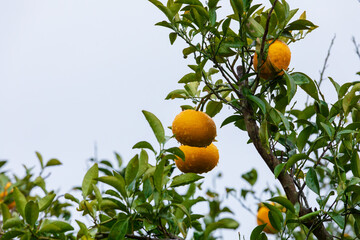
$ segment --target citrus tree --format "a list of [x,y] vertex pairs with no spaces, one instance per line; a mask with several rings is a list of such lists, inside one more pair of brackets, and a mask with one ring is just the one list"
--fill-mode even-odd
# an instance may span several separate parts
[[[169,93],[165,99],[183,98],[187,103],[173,121],[171,129],[167,133],[160,120],[152,112],[142,111],[154,134],[157,144],[141,141],[132,146],[139,151],[125,166],[119,154],[115,154],[115,161],[91,159],[92,166],[85,175],[82,184],[62,196],[46,187],[48,168],[62,164],[58,159],[44,160],[40,153],[36,153],[41,169],[39,173],[25,167],[25,177],[12,176],[4,170],[0,176],[1,226],[0,233],[1,239],[133,239],[153,240],[158,239],[192,239],[201,240],[221,238],[217,229],[238,229],[239,223],[229,207],[225,206],[218,192],[211,190],[202,195],[201,187],[205,177],[199,174],[210,171],[217,165],[219,157],[218,149],[213,142],[217,129],[211,118],[220,112],[225,104],[233,109],[233,114],[224,120],[221,127],[232,124],[240,131],[246,131],[249,137],[248,143],[254,146],[265,164],[261,167],[268,167],[280,184],[281,189],[262,189],[269,192],[269,198],[261,200],[257,213],[258,225],[249,236],[239,236],[239,239],[266,239],[271,234],[277,239],[360,239],[360,213],[358,204],[360,200],[360,168],[359,147],[360,109],[359,100],[360,82],[351,82],[340,85],[334,80],[329,78],[337,94],[336,102],[328,102],[326,94],[321,91],[320,82],[312,79],[305,74],[288,68],[291,60],[291,44],[301,40],[317,27],[306,18],[306,13],[290,7],[286,1],[270,0],[271,6],[267,8],[250,0],[232,0],[228,2],[232,10],[224,19],[218,19],[217,14],[221,9],[218,0],[210,0],[205,3],[198,0],[169,0],[165,3],[155,0],[148,0],[165,14],[165,20],[155,24],[170,29],[169,37],[171,45],[179,38],[188,45],[182,50],[185,58],[192,57],[189,73],[179,79],[182,87]],[[232,186],[226,189],[227,195],[233,196],[242,203],[251,195],[257,199],[257,191]],[[252,186],[256,183],[257,173],[255,169],[241,176]],[[197,213],[193,208],[199,203],[208,203],[208,213]],[[307,95],[307,100],[301,104],[296,104],[296,94],[298,90]],[[84,219],[74,219],[71,214],[71,205],[83,215]],[[169,146],[168,140],[173,137],[182,145]],[[183,174],[173,170],[177,167]]]

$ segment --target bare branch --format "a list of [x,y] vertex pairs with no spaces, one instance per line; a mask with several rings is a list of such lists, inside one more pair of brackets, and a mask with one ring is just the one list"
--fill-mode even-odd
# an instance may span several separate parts
[[319,85],[319,88],[323,80],[323,76],[328,65],[328,61],[330,56],[332,47],[334,43],[336,36],[336,34],[335,34],[331,41],[330,45],[328,49],[327,55],[325,59],[323,67],[320,73],[320,77],[318,85]]
[[[275,6],[278,1],[279,0],[275,0],[268,14],[266,23],[263,37],[262,38],[259,55],[258,56],[259,61],[258,62],[258,73],[262,72],[261,71],[260,65],[261,66],[264,64],[263,57],[265,45],[266,38],[269,30],[269,26],[272,12],[274,11]],[[256,82],[255,86],[256,86],[259,79],[260,74],[259,73],[255,81]],[[256,91],[256,87],[255,87],[254,92]]]
[[265,45],[266,37],[268,33],[269,27],[271,16],[272,13],[278,0],[275,0],[268,14],[267,18],[266,27],[265,25],[264,35],[263,35],[261,44],[260,53],[259,57],[261,57],[263,53]]
[[[353,42],[355,47],[355,51],[357,55],[359,58],[360,60],[360,44],[357,44],[355,37],[353,35],[352,40]],[[359,1],[360,3],[360,0]]]

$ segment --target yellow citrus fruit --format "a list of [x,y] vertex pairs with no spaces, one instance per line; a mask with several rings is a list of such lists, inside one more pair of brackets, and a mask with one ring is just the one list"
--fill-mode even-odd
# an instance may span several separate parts
[[[277,233],[277,231],[271,224],[269,219],[268,214],[270,210],[265,206],[263,205],[258,209],[257,218],[257,224],[260,225],[267,224],[263,231],[267,233],[273,234]],[[273,202],[272,205],[274,205]]]
[[[261,67],[260,76],[261,77],[267,80],[271,79],[284,74],[283,70],[287,69],[290,63],[291,57],[291,53],[289,48],[286,43],[280,40],[276,40],[269,46],[268,50],[267,57],[265,61],[262,65]],[[258,68],[258,58],[257,53],[255,53],[253,61],[254,66],[256,72]]]
[[180,149],[184,152],[185,156],[185,160],[179,158],[175,159],[175,163],[179,170],[185,173],[204,173],[209,171],[213,169],[217,165],[219,158],[219,153],[217,147],[213,144],[208,145],[210,146],[204,147],[195,147],[184,145],[180,146]]
[[211,117],[210,117],[205,113],[200,111],[192,110],[185,110],[178,114],[175,118],[172,124],[172,130],[175,137],[181,144],[186,145],[198,147],[204,147],[210,145],[216,137],[216,126],[214,122]]

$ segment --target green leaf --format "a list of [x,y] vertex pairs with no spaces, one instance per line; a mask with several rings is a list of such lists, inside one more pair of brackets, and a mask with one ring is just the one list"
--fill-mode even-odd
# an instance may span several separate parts
[[165,149],[165,151],[173,154],[179,157],[183,160],[185,160],[185,155],[183,151],[180,148],[176,147],[172,147],[174,148]]
[[0,162],[0,168],[1,168],[8,162],[6,160],[4,161],[5,160],[1,161]]
[[45,167],[53,166],[62,165],[62,164],[58,159],[52,158],[54,159],[51,159],[47,162]]
[[40,153],[36,151],[37,152],[35,152],[38,159],[40,163],[42,170],[44,167],[43,162],[43,158],[41,154]]
[[40,176],[38,176],[34,181],[34,183],[35,185],[40,187],[45,193],[47,193],[46,189],[46,185],[44,179]]
[[179,3],[193,5],[203,6],[201,2],[198,0],[176,0],[175,3]]
[[211,9],[216,8],[217,4],[219,1],[220,0],[209,0],[208,3],[209,8]]
[[275,178],[279,178],[278,177],[282,171],[286,164],[287,163],[282,163],[280,164],[279,164],[275,167],[274,172],[274,174]]
[[287,73],[287,71],[284,71],[285,74],[284,75],[286,81],[287,89],[288,102],[290,103],[295,94],[297,89],[296,86],[295,81],[292,76]]
[[235,14],[238,15],[242,16],[241,15],[243,14],[244,10],[243,1],[241,0],[230,0],[231,5]]
[[283,219],[281,214],[277,214],[277,213],[273,211],[269,211],[268,213],[268,217],[271,224],[277,231],[280,231],[282,227],[282,223]]
[[88,170],[83,179],[82,186],[82,194],[85,199],[92,191],[92,184],[96,184],[96,180],[93,179],[96,179],[98,176],[98,164],[96,163]]
[[166,97],[165,100],[173,99],[178,98],[187,99],[189,96],[189,94],[183,89],[172,90]]
[[320,122],[321,127],[323,128],[325,132],[328,136],[330,138],[332,137],[332,133],[331,128],[330,126],[322,122]]
[[286,164],[286,170],[290,169],[294,164],[300,160],[309,159],[308,155],[303,153],[299,153],[301,154],[295,154],[291,156],[288,160]]
[[249,17],[246,23],[247,33],[248,31],[249,35],[255,38],[261,38],[264,34],[264,29],[261,24],[259,24],[256,20],[251,17]]
[[288,120],[279,110],[275,109],[277,113],[281,119],[287,131],[291,130],[290,129],[290,124]]
[[201,80],[201,76],[199,74],[193,73],[189,73],[185,75],[177,82],[180,83],[185,83],[196,82],[200,82]]
[[160,26],[172,29],[173,31],[173,27],[169,22],[165,21],[162,21],[157,23],[156,22],[155,26]]
[[256,169],[252,168],[254,169],[252,169],[248,172],[241,175],[241,177],[245,180],[252,186],[256,183],[258,175]]
[[327,212],[327,213],[336,223],[341,229],[344,229],[345,225],[345,218],[339,214],[335,212]]
[[128,164],[125,170],[125,183],[128,185],[130,185],[133,180],[134,180],[137,175],[139,168],[139,160],[138,155],[134,155],[136,156],[132,158]]
[[101,206],[102,202],[102,194],[99,189],[94,183],[92,186],[95,194],[96,200],[97,200],[99,205]]
[[197,97],[198,93],[198,88],[200,84],[199,82],[190,82],[192,83],[185,84],[184,87],[186,91],[188,96]]
[[[351,109],[351,107],[354,103],[353,98],[357,97],[359,97],[355,95],[356,92],[360,90],[360,83],[358,83],[353,86],[353,88],[348,92],[343,99],[342,103],[345,114],[346,116]],[[354,102],[357,103],[357,101]]]
[[165,159],[162,159],[156,167],[154,175],[154,183],[155,187],[159,193],[160,191],[161,193],[163,181],[163,174],[164,168],[166,161]]
[[[313,80],[305,74],[300,72],[296,72],[291,74],[296,84],[300,86],[304,91],[314,99],[319,101],[318,91],[316,86]],[[302,84],[297,84],[300,83]]]
[[39,205],[39,211],[43,211],[49,207],[54,199],[56,195],[55,193],[50,193],[52,194],[49,194],[39,200],[38,207]]
[[264,119],[261,124],[260,126],[259,133],[260,140],[262,144],[262,145],[266,147],[267,151],[270,151],[269,139],[268,128],[268,123],[266,119]]
[[[200,30],[202,30],[204,28],[206,19],[207,16],[205,10],[202,11],[198,9],[194,6],[191,11],[191,14],[193,18],[193,23],[195,23],[199,29]],[[204,13],[205,11],[205,14],[202,13]]]
[[25,218],[25,207],[27,203],[27,201],[25,197],[21,191],[16,187],[13,188],[14,192],[14,197],[16,205],[16,207],[18,211],[23,218]]
[[316,172],[315,171],[313,168],[309,168],[308,172],[307,173],[305,178],[306,184],[312,191],[319,195],[320,195],[320,188]]
[[264,114],[266,114],[266,106],[264,102],[259,98],[253,95],[249,94],[245,96],[248,98],[246,99],[248,99],[257,105],[263,113]]
[[8,207],[5,203],[0,203],[1,209],[2,221],[4,222],[8,221],[6,220],[11,218],[11,214]]
[[33,201],[30,201],[26,204],[25,209],[25,219],[28,224],[33,227],[35,224],[39,216],[39,208],[38,203]]
[[260,240],[261,238],[260,236],[262,232],[265,228],[267,224],[264,224],[260,225],[253,229],[253,231],[251,233],[250,240]]
[[1,240],[12,240],[19,236],[24,234],[24,231],[18,230],[14,229],[16,230],[12,230],[8,231],[3,235],[2,234]]
[[355,177],[360,177],[360,159],[357,151],[355,151],[357,150],[353,151],[351,158],[351,170],[352,172]]
[[184,58],[187,58],[187,56],[195,52],[196,52],[197,49],[193,46],[189,46],[191,47],[184,48],[182,52],[183,52]]
[[156,152],[153,147],[149,142],[145,141],[141,141],[137,143],[131,148],[136,149],[148,149],[152,151],[156,154]]
[[214,101],[209,101],[206,107],[206,113],[211,117],[213,117],[220,112],[223,106],[224,105],[220,102]]
[[10,218],[5,221],[4,222],[2,228],[6,230],[7,229],[15,227],[20,227],[24,225],[23,220],[22,220],[18,217],[13,217],[11,218]]
[[233,115],[231,116],[226,118],[222,123],[220,127],[220,128],[224,126],[229,124],[230,123],[235,122],[243,118],[242,116],[238,115]]
[[[328,201],[331,196],[335,195],[334,191],[330,191],[328,195],[325,197],[319,197],[316,199],[319,204],[320,208],[323,209],[326,205]],[[359,188],[360,190],[360,187]]]
[[[285,19],[286,19],[285,9],[284,5],[281,4],[280,1],[277,1],[275,6],[274,9],[275,12],[280,26],[278,27],[283,28],[286,23]],[[274,5],[275,0],[270,0],[271,4]]]
[[151,183],[149,179],[146,179],[143,183],[143,192],[145,196],[146,199],[148,199],[151,195],[153,192],[153,188]]
[[239,223],[233,219],[229,218],[223,218],[216,222],[208,224],[204,232],[204,239],[208,239],[208,237],[210,234],[212,232],[217,229],[236,229],[239,227]]
[[142,149],[140,153],[139,162],[139,167],[137,175],[137,177],[139,177],[143,175],[145,173],[149,166],[148,165],[148,155],[146,151]]
[[75,220],[79,226],[80,230],[78,231],[77,238],[79,238],[85,235],[85,237],[88,233],[88,229],[87,226],[83,223],[77,220]]
[[295,213],[295,209],[293,204],[286,198],[285,197],[277,196],[279,197],[274,197],[268,200],[269,201],[275,202],[280,204],[285,207],[285,208],[293,213]]
[[359,81],[354,81],[356,82],[348,82],[342,85],[339,90],[339,98],[342,98],[347,92],[350,87],[358,83],[360,83]]
[[223,35],[226,36],[228,30],[230,25],[231,19],[232,18],[228,18],[223,22],[222,27]]
[[303,19],[299,19],[289,24],[288,25],[285,30],[287,31],[298,30],[305,30],[310,29],[316,27],[313,23],[308,20]]
[[335,80],[332,79],[334,78],[328,77],[331,82],[333,85],[337,93],[339,94],[340,86]]
[[309,139],[309,138],[313,131],[314,126],[308,126],[302,130],[298,136],[297,141],[296,139],[296,144],[298,148],[299,152],[303,152],[302,151],[306,144]]
[[177,34],[175,32],[171,32],[169,35],[169,39],[172,46],[175,41],[177,37]]
[[156,137],[157,141],[161,144],[165,143],[165,133],[164,128],[162,124],[158,118],[153,114],[150,112],[144,110],[142,111],[145,117],[153,131]]
[[300,217],[299,218],[297,221],[297,222],[301,222],[302,223],[307,222],[317,217],[321,212],[321,210],[317,210],[319,211],[312,212],[304,215]]
[[271,224],[276,230],[280,231],[282,227],[283,219],[282,213],[280,211],[277,207],[272,205],[273,204],[264,203],[264,204],[270,211],[268,212],[268,216]]
[[174,206],[178,208],[184,213],[186,214],[190,222],[191,220],[191,216],[189,212],[185,206],[181,204],[172,204],[172,206]]
[[103,176],[96,179],[101,182],[102,182],[111,186],[117,190],[124,198],[128,196],[127,195],[125,187],[125,181],[124,179],[120,177],[110,176]]
[[160,2],[161,1],[155,0],[148,0],[152,3],[160,10],[166,15],[170,22],[173,20],[173,15],[170,9],[169,9]]
[[74,229],[70,224],[66,222],[60,221],[55,220],[55,221],[44,222],[41,227],[39,231],[39,232],[44,233],[51,233],[56,234],[63,233],[65,232],[74,230]]
[[109,234],[108,239],[115,240],[121,240],[125,239],[125,236],[127,232],[129,220],[128,218],[124,219],[119,219],[112,227]]
[[186,173],[174,177],[170,186],[171,187],[176,187],[190,184],[191,183],[195,182],[203,178],[205,178],[194,173]]
[[312,80],[306,75],[300,72],[295,72],[290,75],[293,77],[293,78],[296,85],[300,85],[309,84]]
[[118,164],[119,169],[122,165],[122,161],[123,163],[121,156],[116,152],[114,152],[116,159],[118,163]]
[[80,201],[72,195],[68,193],[65,193],[64,197],[66,197],[64,198],[72,201],[76,203],[80,203]]

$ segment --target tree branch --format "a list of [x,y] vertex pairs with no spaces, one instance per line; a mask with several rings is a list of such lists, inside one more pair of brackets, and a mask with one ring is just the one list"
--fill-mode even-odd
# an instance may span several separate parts
[[323,80],[323,76],[328,65],[327,65],[329,57],[330,57],[332,47],[334,43],[336,36],[335,34],[331,41],[330,45],[328,49],[327,56],[326,56],[322,70],[320,73],[320,77],[318,85],[319,85],[319,88]]
[[125,237],[128,239],[143,240],[182,240],[182,238],[177,238],[179,237],[173,238],[154,238],[143,236],[138,236],[130,234],[127,234]]
[[[246,99],[241,100],[242,111],[244,118],[245,123],[248,134],[254,145],[256,149],[267,165],[273,173],[275,168],[280,162],[271,152],[262,145],[260,138],[259,129],[253,116],[254,116],[252,108]],[[291,201],[293,205],[298,202],[298,192],[297,192],[294,184],[293,179],[289,174],[284,171],[282,171],[278,178],[282,186],[289,201]],[[319,224],[317,228],[313,230],[314,235],[320,240],[328,240],[333,239],[331,235],[327,232],[323,224]],[[302,216],[312,212],[312,209],[306,208],[300,203],[300,211],[299,215]],[[317,219],[304,223],[310,229],[314,224]]]
[[352,40],[353,42],[355,47],[355,51],[357,55],[359,58],[360,60],[360,49],[359,51],[360,47],[360,44],[357,44],[355,37],[353,35]]

